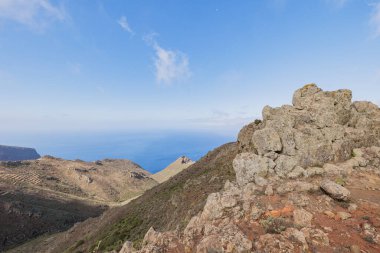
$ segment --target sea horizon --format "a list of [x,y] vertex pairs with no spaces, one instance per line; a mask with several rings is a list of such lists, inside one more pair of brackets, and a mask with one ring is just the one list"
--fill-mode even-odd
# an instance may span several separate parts
[[208,131],[163,131],[144,131],[92,132],[86,133],[82,132],[60,133],[40,133],[8,134],[1,137],[1,145],[18,146],[35,148],[38,153],[42,156],[48,155],[68,160],[74,160],[78,159],[88,162],[106,159],[127,159],[136,163],[151,173],[155,173],[165,168],[171,163],[181,156],[186,156],[194,161],[198,160],[210,151],[219,146],[229,142],[236,141],[238,134],[228,133],[212,133]]

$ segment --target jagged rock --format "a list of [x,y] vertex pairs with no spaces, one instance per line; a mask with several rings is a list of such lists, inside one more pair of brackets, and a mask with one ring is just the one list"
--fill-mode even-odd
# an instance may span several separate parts
[[208,220],[220,218],[223,216],[223,208],[220,202],[221,196],[221,194],[219,193],[213,193],[208,196],[204,209],[202,213],[202,218],[204,219],[208,219]]
[[297,164],[297,161],[295,157],[283,155],[280,155],[276,160],[276,164],[275,168],[274,168],[277,175],[281,177],[285,177],[288,174],[294,169]]
[[253,138],[252,136],[253,143],[259,154],[262,155],[269,152],[274,151],[281,151],[282,147],[282,144],[280,138],[278,134],[274,129],[270,128],[263,128],[265,129],[258,130],[253,133]]
[[133,243],[129,241],[126,241],[123,245],[121,251],[120,249],[119,253],[131,253],[135,252],[135,249],[133,247]]
[[303,209],[296,209],[295,211],[294,209],[293,216],[295,225],[302,227],[310,227],[311,225],[311,221],[313,217],[313,215],[307,211]]
[[285,253],[292,253],[294,252],[294,248],[293,243],[284,236],[282,235],[269,234],[265,234],[265,235],[260,236],[258,240],[255,243],[255,247],[257,251],[257,252],[274,253],[282,252]]
[[322,89],[318,87],[314,84],[309,84],[295,91],[292,102],[294,106],[298,109],[304,109],[309,105],[310,105],[309,97],[313,95],[322,91]]
[[310,177],[318,175],[323,175],[325,173],[325,169],[320,167],[309,167],[311,168],[307,168],[304,172],[304,174],[303,172],[304,177]]
[[301,167],[300,166],[296,166],[291,172],[287,174],[287,177],[291,179],[294,179],[299,177],[305,174],[305,170]]
[[268,173],[269,170],[274,168],[275,164],[272,160],[265,157],[260,156],[253,153],[239,153],[233,161],[233,167],[236,173],[236,180],[239,185],[243,185],[250,182],[253,182],[256,176],[265,177]]
[[350,191],[345,188],[342,186],[331,181],[327,179],[326,179],[322,181],[320,187],[328,194],[333,198],[337,200],[341,200],[345,201],[349,200],[350,196]]
[[261,129],[263,126],[261,121],[260,120],[256,120],[256,121],[249,124],[243,127],[240,131],[238,136],[238,140],[239,151],[242,152],[251,152],[255,153],[257,152],[252,142],[252,137],[255,131]]
[[304,235],[306,239],[311,245],[316,246],[322,245],[323,246],[329,246],[330,242],[329,239],[328,234],[319,229],[314,229],[306,227],[304,228],[302,228],[301,231]]
[[304,246],[304,248],[308,248],[307,244],[306,239],[303,233],[297,229],[293,228],[287,228],[282,234],[286,237]]
[[280,194],[284,194],[290,192],[296,191],[297,192],[309,192],[318,190],[318,186],[315,185],[307,182],[299,181],[292,181],[290,182],[286,182],[286,183],[281,185],[277,188],[277,192]]

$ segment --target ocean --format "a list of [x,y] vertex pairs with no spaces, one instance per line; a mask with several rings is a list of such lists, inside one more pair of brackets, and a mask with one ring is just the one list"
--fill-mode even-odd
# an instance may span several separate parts
[[184,155],[193,160],[197,160],[213,149],[223,144],[236,140],[236,135],[230,134],[219,134],[206,132],[159,131],[161,132],[108,132],[86,133],[58,133],[4,135],[0,135],[0,144],[7,145],[31,147],[35,148],[40,155],[50,155],[71,160],[80,159],[86,161],[90,161],[101,160],[106,158],[117,159],[128,159],[134,161],[146,170],[152,173],[162,170],[169,164],[179,157]]

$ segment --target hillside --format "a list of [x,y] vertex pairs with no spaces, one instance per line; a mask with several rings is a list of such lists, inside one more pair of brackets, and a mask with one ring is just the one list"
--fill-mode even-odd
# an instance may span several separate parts
[[185,156],[181,156],[172,163],[166,167],[166,168],[161,171],[157,173],[152,175],[152,178],[156,180],[157,182],[161,183],[165,181],[187,168],[191,165],[195,163],[194,162]]
[[190,218],[202,210],[208,194],[220,190],[227,180],[233,180],[235,176],[232,166],[232,161],[237,153],[237,143],[228,143],[212,151],[192,165],[167,181],[148,190],[140,197],[127,205],[110,209],[98,218],[89,219],[77,225],[68,231],[61,234],[54,234],[34,241],[8,252],[24,252],[28,250],[35,252],[63,252],[71,246],[66,252],[88,252],[100,243],[99,252],[121,247],[123,240],[128,239],[139,243],[151,226],[166,230],[185,227]]
[[313,83],[295,91],[293,98],[293,105],[287,105],[277,108],[266,106],[263,110],[263,120],[254,122],[243,128],[239,135],[239,152],[233,160],[233,168],[236,174],[236,181],[226,183],[221,191],[210,194],[202,211],[191,218],[184,230],[163,231],[160,227],[152,226],[146,234],[141,246],[127,240],[120,252],[168,252],[172,253],[189,252],[290,252],[380,252],[380,108],[371,102],[351,102],[352,97],[351,90],[323,91]]
[[32,160],[40,158],[40,156],[35,149],[31,148],[20,147],[8,146],[0,145],[0,161],[15,161],[28,160]]
[[76,223],[91,217],[99,216],[107,207],[137,196],[158,183],[150,177],[150,173],[144,170],[136,164],[128,160],[112,160],[108,159],[94,162],[72,161],[47,156],[37,160],[0,162],[0,224],[3,224],[0,228],[0,250],[14,246],[48,232],[52,233],[66,230]]

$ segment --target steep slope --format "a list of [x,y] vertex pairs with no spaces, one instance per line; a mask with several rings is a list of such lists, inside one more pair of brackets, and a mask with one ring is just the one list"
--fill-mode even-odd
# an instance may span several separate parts
[[171,178],[167,181],[152,188],[126,206],[116,207],[106,211],[101,217],[87,220],[77,225],[63,234],[56,234],[49,237],[40,239],[15,249],[9,252],[23,252],[27,251],[38,252],[75,252],[91,252],[95,247],[99,247],[99,252],[120,248],[123,241],[128,239],[134,241],[138,244],[151,226],[163,230],[169,230],[177,228],[184,228],[189,220],[203,208],[208,194],[221,190],[227,179],[231,180],[235,177],[231,162],[237,153],[236,143],[230,143],[222,146],[210,152],[194,164]]
[[152,175],[152,178],[156,180],[157,182],[161,183],[165,181],[187,168],[191,165],[195,163],[194,162],[185,156],[181,156],[172,163],[166,167],[166,168],[161,171],[157,173]]
[[28,160],[32,160],[40,158],[40,156],[35,149],[31,148],[21,147],[8,146],[0,145],[0,161],[15,161]]
[[351,102],[351,90],[323,91],[313,83],[298,90],[294,93],[292,106],[286,105],[278,108],[264,107],[263,112],[263,121],[257,121],[243,128],[239,136],[239,152],[233,160],[233,167],[236,174],[236,181],[226,183],[223,190],[210,194],[202,211],[193,217],[184,230],[160,232],[153,227],[145,234],[141,249],[136,249],[140,246],[127,241],[119,253],[136,252],[142,253],[157,252],[179,253],[186,252],[269,252],[380,252],[380,110],[375,104],[368,102]]
[[112,160],[108,159],[94,162],[70,161],[47,156],[36,160],[0,162],[0,250],[9,248],[46,233],[52,233],[66,230],[76,223],[83,220],[100,215],[110,205],[121,202],[141,194],[158,183],[150,177],[150,173],[144,170],[136,164],[128,160]]

